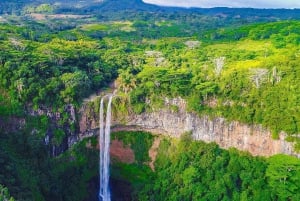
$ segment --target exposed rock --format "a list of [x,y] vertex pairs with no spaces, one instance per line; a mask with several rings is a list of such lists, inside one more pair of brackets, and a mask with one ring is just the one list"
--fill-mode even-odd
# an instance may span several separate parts
[[76,119],[75,111],[75,107],[71,104],[68,104],[66,107],[66,112],[70,113],[70,123],[75,123]]
[[79,128],[80,134],[83,134],[84,136],[88,135],[89,137],[88,131],[92,129],[98,128],[99,127],[98,118],[98,113],[96,113],[91,106],[90,108],[88,104],[85,104],[79,111],[81,115],[79,122]]
[[[77,121],[76,116],[76,111],[74,105],[70,104],[67,104],[62,111],[58,112],[59,111],[55,111],[50,107],[45,106],[41,104],[38,109],[34,109],[30,106],[27,106],[26,113],[30,116],[43,116],[43,115],[47,116],[49,121],[48,128],[45,134],[44,139],[44,144],[49,147],[49,152],[52,156],[56,156],[62,153],[74,144],[79,141],[79,137],[77,134],[75,126]],[[53,142],[54,133],[57,128],[63,131],[65,136],[61,143],[57,144]],[[36,128],[32,128],[31,134],[37,133]],[[64,119],[66,115],[68,118]]]
[[116,140],[112,140],[111,143],[110,150],[110,154],[113,160],[114,159],[115,159],[120,162],[130,164],[135,162],[135,155],[133,151],[129,146],[125,146],[122,141]]
[[178,107],[178,111],[181,112],[185,112],[186,110],[186,101],[180,97],[170,99],[166,97],[164,101],[165,102],[165,106],[167,107],[172,106],[176,106]]
[[149,165],[153,172],[155,169],[154,162],[156,161],[157,153],[158,155],[158,150],[160,143],[160,139],[158,136],[154,141],[151,148],[150,147],[148,154],[149,152],[149,158],[150,156],[151,160],[149,164]]
[[184,44],[190,49],[193,49],[199,47],[200,45],[200,41],[194,41],[188,40],[190,41],[186,41]]
[[53,112],[52,109],[44,106],[40,106],[39,108],[35,110],[29,107],[27,110],[27,114],[31,116],[40,116],[45,115],[51,119],[55,121],[57,121],[61,118],[61,114],[58,112]]
[[[112,159],[112,161],[123,162],[121,163],[131,164],[135,162],[135,154],[133,150],[131,149],[129,145],[124,145],[123,141],[122,141],[115,139],[111,141],[110,150],[110,155]],[[96,147],[92,145],[92,144],[91,140],[88,140],[85,145],[88,148],[93,149],[95,148],[99,150],[99,143],[97,143]]]
[[[231,122],[228,122],[222,117],[211,119],[207,116],[199,116],[195,114],[186,112],[186,103],[182,98],[171,99],[165,98],[165,108],[159,111],[137,115],[133,115],[129,116],[126,125],[122,124],[116,120],[113,125],[125,125],[114,129],[117,130],[123,129],[130,130],[142,130],[154,133],[166,135],[179,138],[184,132],[191,132],[193,139],[208,142],[215,142],[225,149],[232,147],[249,152],[253,155],[268,156],[281,153],[296,156],[300,158],[300,154],[293,151],[293,143],[285,141],[286,136],[282,131],[278,140],[272,139],[271,132],[259,125],[249,125],[240,123],[235,121]],[[87,119],[83,113],[80,122],[80,139],[89,136],[97,134],[95,129],[98,126],[93,123],[86,122]],[[171,105],[179,107],[178,111],[172,111],[169,106]],[[96,122],[96,120],[88,119],[91,122]]]
[[207,142],[215,142],[223,148],[227,148],[234,147],[240,150],[248,151],[253,155],[268,156],[281,153],[292,155],[296,155],[300,158],[300,154],[296,154],[293,150],[293,144],[285,141],[285,134],[281,132],[279,140],[272,139],[270,131],[258,125],[251,126],[234,121],[234,122],[227,123],[224,118],[216,118],[211,120],[206,116],[198,117],[197,115],[190,113],[175,113],[168,110],[163,110],[147,114],[146,113],[134,116],[128,123],[128,125],[134,125],[145,129],[150,132],[166,134],[175,137],[179,137],[186,132],[192,132],[192,137],[196,140],[201,140]]
[[69,136],[68,137],[68,147],[70,147],[75,144],[75,143],[79,141],[79,136],[77,135],[71,135]]
[[145,51],[145,55],[148,57],[152,57],[157,58],[161,57],[163,55],[162,52],[150,50],[149,51]]

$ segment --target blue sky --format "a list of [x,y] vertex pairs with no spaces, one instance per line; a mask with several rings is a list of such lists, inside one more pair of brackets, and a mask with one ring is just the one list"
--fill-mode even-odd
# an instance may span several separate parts
[[142,0],[147,3],[151,3],[161,5],[175,6],[192,7],[206,7],[204,8],[211,7],[242,7],[263,8],[300,8],[300,0]]

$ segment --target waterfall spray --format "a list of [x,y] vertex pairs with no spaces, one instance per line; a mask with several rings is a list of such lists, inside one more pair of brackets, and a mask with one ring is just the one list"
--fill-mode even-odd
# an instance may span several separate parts
[[100,159],[99,170],[100,178],[99,197],[99,201],[110,201],[111,199],[109,185],[109,168],[110,158],[109,154],[110,146],[110,137],[111,115],[111,106],[113,95],[111,95],[110,94],[107,108],[106,117],[105,130],[104,127],[104,111],[103,107],[106,96],[102,97],[100,104],[99,121],[99,125],[100,129],[99,133]]

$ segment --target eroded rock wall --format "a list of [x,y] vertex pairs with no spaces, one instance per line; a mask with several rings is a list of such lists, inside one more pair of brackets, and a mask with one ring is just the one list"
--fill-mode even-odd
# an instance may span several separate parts
[[[113,125],[119,125],[114,129],[119,130],[125,129],[134,130],[142,130],[154,133],[166,135],[173,137],[179,137],[186,132],[191,132],[193,139],[208,142],[214,142],[220,145],[220,147],[227,149],[227,148],[234,147],[240,150],[247,151],[253,155],[268,156],[281,153],[290,155],[294,155],[300,158],[300,155],[293,151],[293,144],[285,141],[285,134],[281,133],[278,140],[273,140],[270,131],[259,125],[247,125],[235,121],[231,122],[228,122],[222,117],[211,119],[207,116],[199,116],[192,113],[186,112],[186,104],[184,100],[180,98],[175,99],[165,99],[165,108],[158,111],[136,115],[130,115],[125,125],[115,120]],[[91,117],[96,115],[91,115],[81,114],[82,118],[80,120],[80,138],[97,134],[96,132],[97,126],[97,118],[87,118],[87,116]],[[174,111],[170,106],[174,106],[178,107],[178,110]]]
[[[297,154],[293,152],[293,144],[285,141],[285,135],[281,132],[279,140],[273,140],[269,131],[257,125],[251,126],[237,122],[226,122],[224,118],[220,118],[210,119],[206,116],[198,117],[197,115],[190,113],[179,113],[164,109],[164,110],[159,111],[147,114],[135,115],[128,123],[128,125],[135,126],[151,132],[157,133],[166,134],[172,137],[179,137],[186,132],[191,132],[193,139],[208,142],[215,142],[223,148],[227,148],[234,147],[240,150],[248,151],[253,155],[268,156],[281,153],[292,155],[297,155]],[[298,157],[300,157],[299,153]]]

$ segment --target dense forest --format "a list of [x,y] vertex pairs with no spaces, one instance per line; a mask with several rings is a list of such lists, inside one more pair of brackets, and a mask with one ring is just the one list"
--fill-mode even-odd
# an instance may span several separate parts
[[[129,32],[133,35],[145,32],[138,22],[131,22],[82,25],[75,29],[51,34],[51,30],[47,32],[34,32],[30,27],[41,28],[41,24],[32,24],[17,28],[11,25],[2,25],[1,30],[1,44],[2,48],[1,61],[1,77],[2,99],[7,105],[1,108],[1,114],[22,114],[22,106],[37,108],[41,105],[50,106],[57,111],[66,104],[79,105],[83,98],[105,86],[119,75],[118,81],[120,86],[120,90],[130,95],[135,112],[140,113],[151,107],[145,103],[146,97],[159,106],[163,96],[175,97],[180,96],[188,100],[190,110],[195,111],[200,114],[221,115],[230,120],[238,120],[242,122],[262,124],[273,131],[275,139],[279,132],[284,131],[291,135],[291,140],[298,140],[292,135],[299,133],[299,91],[297,86],[299,82],[298,61],[298,47],[300,39],[297,27],[300,25],[297,21],[288,21],[266,24],[249,25],[236,29],[222,29],[218,31],[208,31],[202,38],[192,37],[162,37],[155,39],[142,39],[126,37]],[[109,31],[112,36],[105,36],[95,40],[95,32],[105,35]],[[165,29],[171,28],[167,24]],[[213,106],[209,103],[216,102]],[[176,33],[175,27],[172,33]],[[9,99],[3,97],[12,97]]]
[[[140,200],[223,200],[298,200],[300,196],[296,189],[298,189],[299,167],[299,160],[295,158],[278,155],[268,159],[253,157],[245,153],[241,153],[234,149],[226,151],[222,150],[215,144],[207,144],[200,142],[192,142],[187,133],[179,142],[174,142],[164,139],[161,143],[158,157],[156,163],[156,170],[152,180],[154,182],[146,185],[140,194]],[[283,179],[283,172],[290,173],[284,185],[279,180]],[[291,171],[286,170],[291,166]]]
[[[113,159],[114,163],[111,168],[112,174],[112,180],[122,180],[127,181],[126,186],[130,186],[132,190],[128,200],[262,200],[298,200],[300,196],[299,191],[299,182],[300,161],[294,157],[281,155],[277,155],[267,159],[263,158],[250,156],[249,154],[240,152],[234,149],[222,150],[215,144],[208,144],[192,141],[188,133],[179,140],[161,138],[157,159],[155,163],[155,173],[146,165],[149,161],[148,152],[154,139],[149,133],[135,132],[120,132],[112,134],[112,139],[121,140],[133,149],[136,158],[134,163],[125,164]],[[84,200],[88,194],[86,186],[92,181],[98,170],[97,155],[97,150],[90,148],[97,146],[97,138],[92,138],[84,140],[56,159],[45,160],[45,154],[39,153],[39,166],[28,158],[20,163],[16,163],[17,158],[6,160],[6,175],[10,177],[18,175],[11,190],[17,198],[24,200]],[[113,197],[125,196],[113,188]],[[88,200],[97,200],[95,187],[90,190],[95,193]],[[5,188],[2,195],[10,196]],[[120,185],[121,189],[125,187]]]
[[[300,151],[300,65],[300,55],[299,10],[267,10],[219,8],[205,9],[164,8],[136,1],[128,8],[114,6],[120,1],[108,1],[99,5],[90,4],[84,1],[65,1],[58,5],[48,1],[0,1],[0,167],[0,200],[19,200],[65,200],[88,200],[91,193],[87,188],[98,175],[98,150],[85,146],[88,141],[96,148],[96,138],[86,139],[68,150],[61,148],[70,134],[78,132],[78,126],[67,111],[71,106],[78,110],[87,97],[107,90],[115,81],[121,101],[135,114],[159,110],[163,105],[164,98],[180,97],[186,100],[189,112],[212,117],[225,117],[228,122],[233,120],[248,124],[258,124],[271,131],[275,140],[282,131],[288,135],[287,140],[295,143],[295,151]],[[148,152],[155,137],[146,133],[135,132],[121,133],[112,135],[134,149],[136,160],[133,164],[124,164],[114,160],[111,169],[113,181],[122,180],[130,183],[132,200],[300,200],[300,161],[292,156],[276,155],[269,158],[254,157],[234,149],[222,150],[217,145],[191,141],[188,133],[178,140],[166,138],[161,139],[154,173],[146,164],[149,160]],[[46,112],[38,115],[43,110],[60,115],[58,122]],[[80,4],[80,9],[74,7],[75,3]]]

